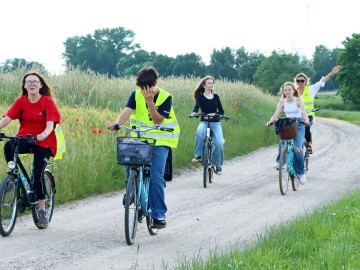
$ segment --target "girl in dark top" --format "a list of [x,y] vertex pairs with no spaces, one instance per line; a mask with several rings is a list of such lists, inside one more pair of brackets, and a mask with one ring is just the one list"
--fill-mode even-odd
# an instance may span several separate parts
[[[201,158],[203,150],[203,140],[206,134],[207,123],[204,118],[207,116],[212,116],[216,114],[224,114],[224,112],[220,99],[218,95],[213,93],[214,87],[214,79],[210,76],[205,76],[200,82],[194,93],[194,97],[196,101],[196,103],[192,113],[190,114],[193,116],[197,115],[199,108],[204,115],[201,119],[196,132],[195,145],[195,156],[192,162],[201,162]],[[223,134],[221,124],[218,119],[213,119],[210,124],[211,129],[213,133],[212,137],[213,137],[214,144],[213,161],[216,166],[216,173],[221,174],[224,156],[223,138]]]

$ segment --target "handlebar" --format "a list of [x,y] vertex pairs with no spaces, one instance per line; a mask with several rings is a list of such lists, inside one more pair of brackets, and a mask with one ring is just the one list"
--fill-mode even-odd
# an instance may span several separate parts
[[296,121],[306,126],[309,126],[309,124],[308,124],[303,121],[298,120],[295,118],[282,118],[280,119],[278,119],[273,121],[269,123],[265,123],[265,126],[268,127],[272,126],[276,124],[276,122],[280,121],[281,119],[289,119],[291,121],[295,120]]
[[200,113],[202,114],[191,115],[191,114],[187,116],[190,118],[197,118],[202,117],[204,120],[209,121],[214,119],[223,120],[229,120],[230,118],[230,117],[220,114],[216,113],[215,115],[208,115],[204,113]]
[[0,141],[3,141],[3,139],[13,140],[20,141],[27,141],[27,142],[32,144],[36,142],[37,138],[35,137],[31,134],[26,135],[25,137],[23,136],[9,136],[2,132],[0,132]]
[[307,113],[319,111],[321,109],[319,108],[313,108],[315,109],[307,110],[306,111]]
[[144,133],[150,130],[158,130],[170,132],[173,132],[174,130],[173,128],[169,128],[163,127],[159,125],[158,124],[150,127],[142,127],[145,129],[141,129],[131,128],[127,126],[123,125],[115,124],[114,126],[114,130],[120,130],[118,129],[123,128],[129,131],[129,132],[133,132],[139,134]]

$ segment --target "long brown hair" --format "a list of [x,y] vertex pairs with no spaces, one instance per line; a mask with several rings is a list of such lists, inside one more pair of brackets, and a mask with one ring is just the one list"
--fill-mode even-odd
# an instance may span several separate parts
[[42,86],[40,89],[39,93],[42,95],[48,96],[52,97],[52,93],[51,95],[52,90],[51,89],[46,82],[43,77],[36,72],[33,71],[28,73],[23,77],[22,82],[22,96],[26,96],[28,95],[27,91],[24,86],[25,86],[25,82],[27,77],[31,75],[37,76],[39,79]]
[[194,98],[196,99],[205,92],[205,88],[204,87],[206,80],[210,79],[214,81],[212,82],[215,83],[215,81],[213,77],[209,76],[204,76],[206,77],[202,78],[197,88],[195,89],[194,94]]
[[285,94],[284,93],[284,86],[289,85],[291,86],[294,92],[294,96],[297,97],[299,97],[299,95],[298,91],[295,86],[294,83],[290,82],[285,82],[281,87],[279,91],[279,92],[281,96],[280,100],[281,99],[286,98]]

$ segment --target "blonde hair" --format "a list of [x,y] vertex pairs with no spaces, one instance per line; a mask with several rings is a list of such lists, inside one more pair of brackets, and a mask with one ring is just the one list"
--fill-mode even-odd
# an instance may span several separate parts
[[304,85],[309,85],[309,81],[310,81],[309,77],[304,73],[299,73],[295,76],[294,80],[294,84],[296,84],[297,86],[296,80],[300,77],[302,77],[306,79],[306,84]]

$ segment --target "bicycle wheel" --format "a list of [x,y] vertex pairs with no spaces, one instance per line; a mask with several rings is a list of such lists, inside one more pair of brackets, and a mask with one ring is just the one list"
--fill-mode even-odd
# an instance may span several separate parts
[[146,220],[147,228],[151,236],[152,235],[156,235],[158,233],[158,229],[154,226],[153,221],[153,219],[151,217],[151,212],[149,204],[148,205],[148,215],[146,216]]
[[211,155],[211,150],[210,143],[209,141],[205,141],[203,151],[202,164],[203,162],[203,185],[205,189],[207,187],[207,183],[209,180],[210,174],[209,172],[211,169],[209,165],[212,163],[210,163]]
[[1,223],[0,229],[0,233],[2,236],[6,236],[10,235],[15,225],[16,221],[18,193],[14,176],[10,174],[6,174],[3,178],[0,187],[0,225]]
[[302,150],[304,154],[304,166],[305,174],[307,173],[309,166],[309,158],[310,156],[306,150],[305,143],[303,143],[302,148]]
[[128,245],[133,245],[135,238],[137,229],[138,217],[139,203],[139,199],[137,189],[137,180],[138,176],[136,170],[130,170],[129,177],[127,183],[125,201],[125,235],[126,241]]
[[299,187],[299,183],[300,184],[298,176],[297,175],[295,176],[290,176],[291,180],[292,186],[293,191],[297,191]]
[[280,154],[279,173],[279,185],[281,194],[284,195],[286,194],[288,187],[289,173],[288,162],[287,164],[288,158],[288,151],[287,147],[282,147],[281,154]]
[[[45,189],[45,210],[46,208],[48,222],[50,223],[50,222],[52,218],[54,206],[55,183],[54,177],[51,173],[51,172],[46,170],[44,173]],[[38,214],[39,208],[37,204],[36,203],[36,207],[32,207],[32,215],[35,226],[40,229],[44,228],[40,226],[38,224],[39,219],[38,218]]]

